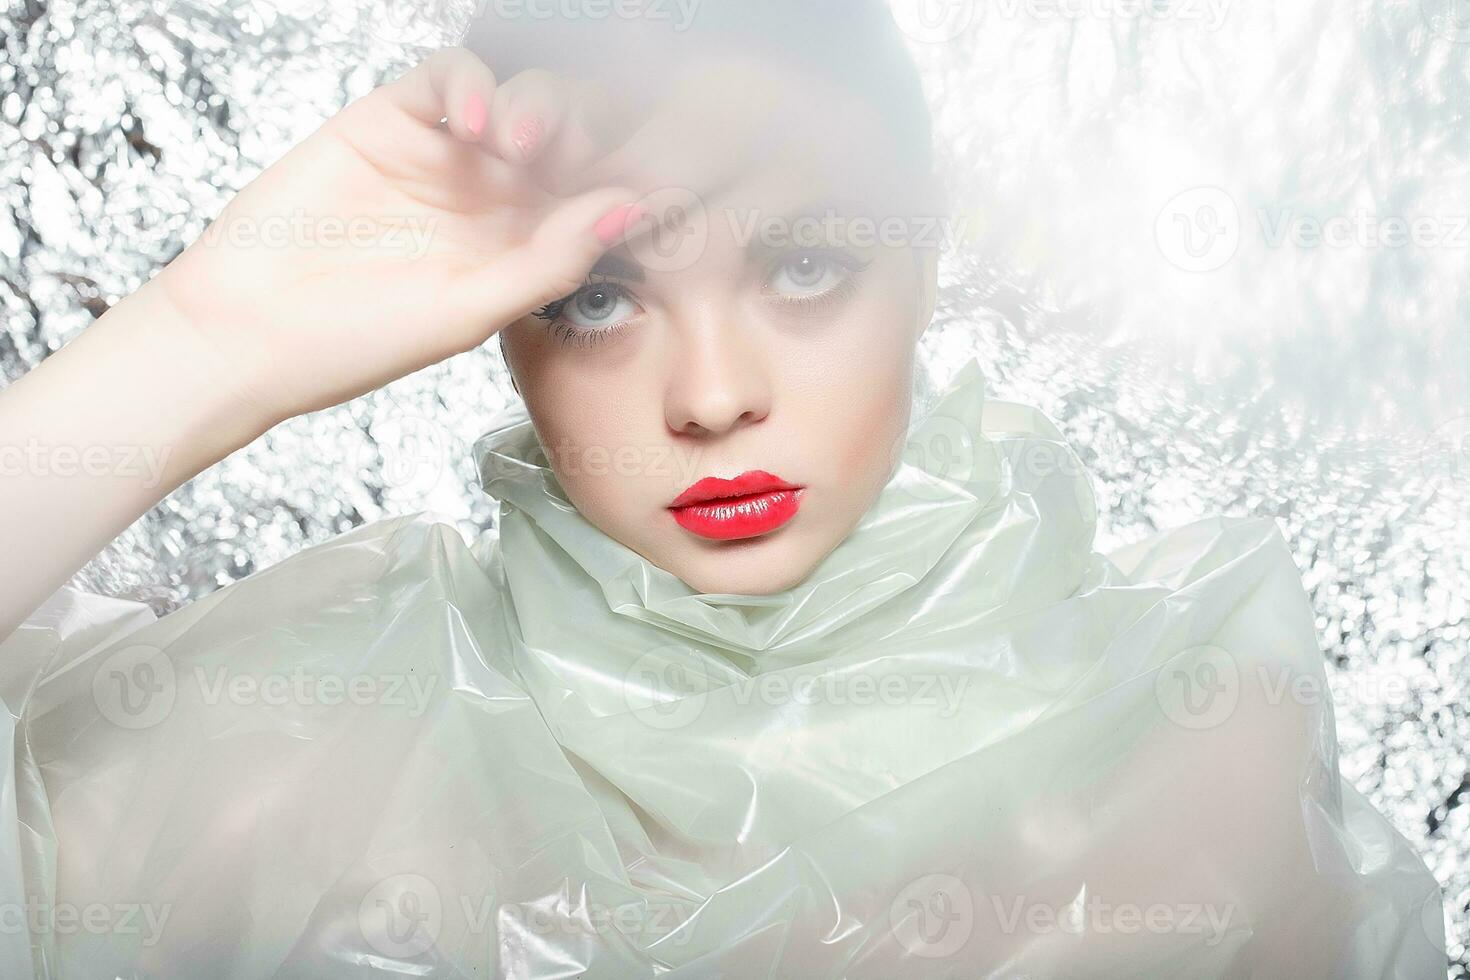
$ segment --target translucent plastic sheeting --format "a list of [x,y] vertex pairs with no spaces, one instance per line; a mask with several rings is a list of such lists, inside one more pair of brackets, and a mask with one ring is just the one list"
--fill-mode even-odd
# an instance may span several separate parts
[[[1470,207],[1470,43],[1449,0],[1258,0],[1221,3],[895,1],[898,15],[974,13],[962,30],[912,35],[936,110],[946,184],[953,189],[940,308],[919,349],[941,387],[967,358],[980,356],[995,396],[1037,406],[1053,419],[1095,478],[1101,551],[1218,513],[1275,518],[1302,573],[1334,696],[1343,774],[1414,844],[1444,886],[1456,980],[1470,977],[1470,439],[1470,291],[1463,219]],[[14,379],[63,344],[205,230],[232,195],[344,105],[460,36],[479,0],[190,0],[15,0],[0,12],[0,282],[0,375]],[[493,524],[494,502],[479,492],[469,447],[515,394],[493,343],[346,404],[289,421],[173,492],[77,576],[80,589],[148,602],[159,615],[364,523],[430,509],[471,537]],[[1238,215],[1206,273],[1179,255],[1189,203],[1197,217]],[[1395,219],[1428,223],[1428,244],[1389,245]],[[1214,208],[1193,193],[1203,186],[1226,192]]]
[[857,529],[798,587],[767,597],[699,594],[594,528],[566,501],[525,418],[511,416],[477,447],[486,489],[502,501],[499,530],[468,548],[455,529],[425,516],[372,523],[157,619],[141,605],[64,590],[0,649],[15,755],[4,799],[2,903],[27,909],[28,928],[0,930],[0,974],[57,977],[939,977],[1442,978],[1447,970],[1439,888],[1407,843],[1340,778],[1323,662],[1296,567],[1273,522],[1222,518],[1197,522],[1104,557],[1093,548],[1097,513],[1090,479],[1055,427],[1036,409],[987,399],[978,361],[969,363],[930,414],[914,422],[905,457]]

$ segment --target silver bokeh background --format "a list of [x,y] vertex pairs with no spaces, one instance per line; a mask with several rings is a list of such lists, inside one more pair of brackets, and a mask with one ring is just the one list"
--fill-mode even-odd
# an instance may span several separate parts
[[[1057,420],[1093,471],[1103,513],[1102,549],[1215,512],[1275,516],[1290,539],[1313,604],[1333,686],[1344,772],[1418,848],[1445,887],[1454,977],[1466,977],[1470,885],[1470,261],[1470,0],[894,0],[930,82],[952,194],[944,296],[924,354],[939,383],[972,354],[986,363],[997,396],[1035,403]],[[35,365],[177,254],[238,189],[343,105],[457,36],[470,4],[442,0],[0,0],[0,369],[8,382]],[[421,509],[440,512],[469,534],[493,521],[493,503],[478,492],[467,447],[514,397],[493,345],[339,408],[285,424],[172,495],[84,571],[80,585],[173,608],[362,522]]]

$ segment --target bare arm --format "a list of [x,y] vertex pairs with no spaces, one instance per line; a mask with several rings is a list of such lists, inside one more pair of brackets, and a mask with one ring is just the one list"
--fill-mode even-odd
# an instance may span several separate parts
[[[478,347],[505,325],[579,287],[596,259],[630,229],[632,190],[583,186],[575,176],[599,159],[580,119],[577,91],[550,75],[529,72],[500,84],[486,65],[464,48],[440,50],[407,74],[352,103],[240,192],[207,231],[169,266],[33,372],[0,392],[0,636],[7,636],[109,541],[181,484],[287,418],[336,405],[456,354]],[[534,147],[517,137],[529,120],[540,120],[543,136]],[[548,188],[581,188],[575,197]]]
[[232,396],[217,357],[180,323],[178,314],[153,282],[125,299],[38,368],[0,392],[0,539],[7,543],[0,551],[0,637],[8,635],[38,606],[115,537],[177,487],[261,434],[266,426],[249,405]]

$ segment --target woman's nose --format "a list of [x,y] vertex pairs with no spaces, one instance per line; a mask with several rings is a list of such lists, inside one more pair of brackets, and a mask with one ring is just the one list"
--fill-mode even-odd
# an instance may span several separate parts
[[670,360],[665,403],[668,426],[677,433],[698,436],[718,435],[763,420],[769,414],[772,391],[765,355],[747,336],[740,323],[721,317],[698,322],[679,334],[677,355]]

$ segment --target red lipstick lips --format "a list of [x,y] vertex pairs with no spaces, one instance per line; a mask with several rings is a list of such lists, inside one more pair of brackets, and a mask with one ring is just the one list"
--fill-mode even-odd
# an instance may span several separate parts
[[733,479],[704,478],[680,494],[669,508],[675,520],[687,530],[704,537],[717,540],[732,540],[764,534],[783,525],[796,514],[805,488],[791,484],[767,472],[753,469]]

